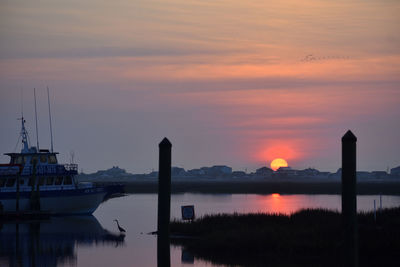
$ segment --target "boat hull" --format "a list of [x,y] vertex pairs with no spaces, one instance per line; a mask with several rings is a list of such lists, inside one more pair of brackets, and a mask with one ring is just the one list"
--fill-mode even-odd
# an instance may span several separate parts
[[[40,191],[40,210],[52,214],[92,214],[104,199],[107,192],[104,188],[93,188],[89,189],[65,190]],[[3,212],[16,212],[16,192],[3,192],[0,196],[0,201],[3,206]],[[20,192],[19,211],[26,211],[30,210],[30,192]]]

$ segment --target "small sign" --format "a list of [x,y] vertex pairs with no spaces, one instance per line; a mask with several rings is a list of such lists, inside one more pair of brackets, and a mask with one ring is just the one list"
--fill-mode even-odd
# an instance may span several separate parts
[[194,205],[188,205],[184,206],[181,206],[182,218],[184,220],[194,220],[195,216],[194,207]]

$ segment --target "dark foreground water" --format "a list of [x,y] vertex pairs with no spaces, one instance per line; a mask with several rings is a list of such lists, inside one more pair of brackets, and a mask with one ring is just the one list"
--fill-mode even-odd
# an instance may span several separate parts
[[[157,202],[157,194],[138,194],[110,200],[102,204],[92,216],[76,217],[56,217],[46,221],[39,221],[16,224],[12,223],[0,223],[0,266],[148,266],[157,266],[156,237],[145,234],[156,230]],[[233,195],[182,194],[172,196],[171,205],[171,212],[172,218],[180,218],[180,206],[194,204],[197,217],[205,214],[224,213],[274,212],[288,214],[303,208],[324,208],[336,210],[340,210],[341,202],[339,195]],[[373,211],[375,199],[377,210],[382,202],[382,208],[400,206],[400,196],[358,196],[358,211]],[[180,248],[171,246],[171,266],[213,266],[212,263],[202,261],[192,257]],[[121,226],[127,230],[126,235],[121,235],[116,226],[114,219],[119,219]]]

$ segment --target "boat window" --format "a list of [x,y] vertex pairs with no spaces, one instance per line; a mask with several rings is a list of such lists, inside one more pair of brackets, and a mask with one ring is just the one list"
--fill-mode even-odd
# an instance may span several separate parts
[[24,179],[20,179],[20,185],[24,185],[25,180]]
[[30,163],[33,164],[34,162],[35,160],[37,164],[38,160],[38,157],[36,156],[32,156],[31,159]]
[[63,177],[61,176],[57,176],[59,177],[56,177],[55,181],[55,185],[61,185],[63,180]]
[[72,184],[72,181],[71,176],[66,176],[64,180],[64,185],[68,185]]
[[42,163],[46,163],[47,161],[47,155],[40,155],[40,162]]
[[49,155],[48,162],[50,164],[56,164],[57,163],[57,159],[55,155]]
[[16,159],[16,164],[23,164],[23,156],[18,156]]
[[52,185],[54,182],[54,177],[47,177],[46,181],[46,185]]
[[6,187],[13,187],[15,183],[15,180],[17,179],[13,178],[8,178],[6,185]]
[[33,186],[34,185],[33,182],[33,178],[29,178],[28,186],[29,184],[29,186]]
[[45,177],[40,177],[39,180],[39,184],[40,186],[44,185]]
[[0,187],[3,187],[5,185],[6,181],[5,177],[4,179],[0,179]]

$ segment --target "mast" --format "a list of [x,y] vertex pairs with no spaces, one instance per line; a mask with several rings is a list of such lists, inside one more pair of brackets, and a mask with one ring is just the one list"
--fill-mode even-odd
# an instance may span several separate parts
[[50,102],[49,93],[49,89],[47,85],[47,92],[48,100],[48,104],[49,120],[50,129],[51,139],[51,152],[53,152],[53,139],[52,126],[51,113]]
[[21,152],[28,153],[29,151],[29,144],[28,135],[27,131],[25,127],[25,122],[23,110],[23,91],[21,87],[21,118],[18,118],[18,120],[21,120],[21,127],[20,136],[22,140],[23,147],[21,151]]
[[22,138],[23,147],[21,152],[28,153],[29,151],[28,134],[25,127],[25,119],[22,117],[18,119],[21,120],[21,130],[20,134]]
[[36,91],[34,87],[34,96],[35,112],[35,116],[36,126],[36,130],[37,146],[37,151],[39,151],[39,146],[38,131],[38,125],[37,114],[36,99]]
[[21,86],[21,118],[23,118],[23,90]]

